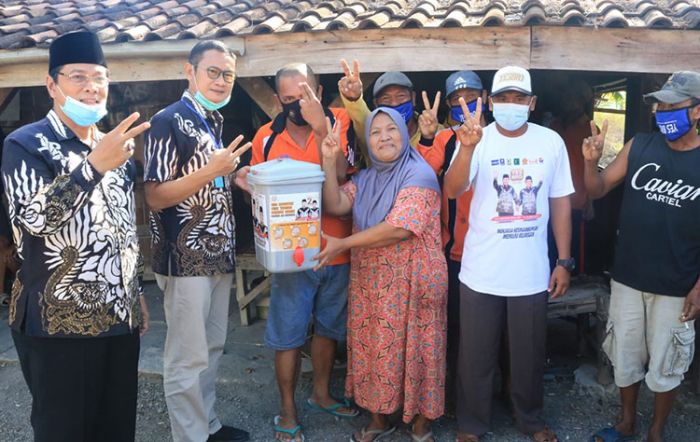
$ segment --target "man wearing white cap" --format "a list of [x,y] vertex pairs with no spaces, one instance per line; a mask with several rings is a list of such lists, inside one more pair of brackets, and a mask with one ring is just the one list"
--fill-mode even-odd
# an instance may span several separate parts
[[[564,142],[555,132],[526,121],[536,102],[528,70],[510,65],[496,72],[489,103],[495,122],[482,129],[480,124],[481,102],[477,103],[475,115],[465,112],[465,122],[457,130],[460,148],[445,177],[444,191],[449,198],[456,198],[468,189],[474,191],[459,278],[461,283],[460,316],[460,343],[457,388],[458,440],[474,442],[490,428],[493,377],[497,366],[502,329],[507,333],[511,378],[511,396],[517,428],[537,442],[556,442],[556,434],[545,425],[543,417],[543,377],[545,357],[546,313],[548,293],[554,298],[561,296],[568,288],[573,261],[569,255],[571,231],[569,195],[574,191]],[[524,215],[518,212],[504,215],[497,212],[498,194],[492,181],[507,174],[513,187],[524,189],[526,177],[543,183],[537,195],[537,213]],[[551,219],[559,256],[558,264],[550,276],[547,249],[547,223]]]
[[693,358],[695,334],[694,321],[700,313],[700,235],[697,225],[700,214],[700,136],[697,129],[700,118],[700,72],[682,71],[673,74],[660,90],[646,95],[644,100],[655,104],[655,117],[660,133],[638,134],[627,143],[612,163],[602,172],[598,172],[598,162],[602,154],[608,122],[604,122],[601,134],[591,121],[592,136],[583,141],[585,187],[592,199],[602,197],[624,181],[624,190],[614,262],[612,270],[610,310],[603,348],[614,367],[615,383],[620,389],[622,409],[620,422],[614,426],[600,430],[591,438],[591,442],[636,440],[636,402],[642,379],[655,395],[654,413],[646,440],[653,442],[662,441],[664,428],[674,402],[678,387]]

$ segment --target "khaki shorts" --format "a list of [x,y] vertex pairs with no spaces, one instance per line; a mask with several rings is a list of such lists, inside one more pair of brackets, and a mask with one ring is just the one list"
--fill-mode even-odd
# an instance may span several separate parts
[[686,298],[651,294],[634,289],[612,280],[610,307],[605,339],[602,346],[614,368],[615,383],[619,387],[627,387],[644,379],[650,390],[659,393],[670,391],[679,385],[693,358],[695,333],[694,320],[683,324],[679,319]]

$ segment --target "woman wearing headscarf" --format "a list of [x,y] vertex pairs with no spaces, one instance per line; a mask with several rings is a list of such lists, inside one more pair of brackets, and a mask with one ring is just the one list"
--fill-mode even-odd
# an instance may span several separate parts
[[373,414],[369,425],[351,436],[353,442],[379,441],[397,428],[389,422],[388,416],[403,407],[403,421],[408,423],[414,420],[411,439],[418,442],[434,442],[429,423],[443,414],[445,369],[447,274],[445,256],[441,249],[440,224],[440,192],[435,173],[416,151],[410,147],[408,131],[402,117],[392,109],[380,107],[369,115],[365,126],[372,166],[359,172],[340,188],[336,176],[335,160],[339,155],[339,127],[332,129],[328,120],[328,134],[322,145],[324,170],[326,174],[323,190],[324,212],[338,216],[353,214],[353,235],[342,239],[325,236],[326,246],[318,256],[319,267],[329,262],[335,255],[348,249],[352,250],[348,324],[348,372],[346,380],[346,395]]

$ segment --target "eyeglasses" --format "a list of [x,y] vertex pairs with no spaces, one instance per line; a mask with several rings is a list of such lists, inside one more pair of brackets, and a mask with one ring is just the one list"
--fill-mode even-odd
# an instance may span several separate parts
[[91,82],[98,87],[106,87],[109,83],[109,78],[105,76],[99,76],[91,77],[85,74],[78,73],[66,74],[60,72],[57,74],[67,77],[69,81],[73,83],[78,86],[86,86],[90,82]]
[[225,70],[225,71],[215,67],[209,67],[205,69],[207,74],[208,78],[215,80],[222,76],[225,82],[230,84],[234,82],[235,78],[235,72],[230,70]]

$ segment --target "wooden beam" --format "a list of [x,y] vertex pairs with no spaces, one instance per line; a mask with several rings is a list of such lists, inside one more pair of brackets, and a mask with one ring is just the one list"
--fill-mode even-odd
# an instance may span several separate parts
[[532,42],[530,67],[534,69],[556,69],[594,71],[656,73],[669,73],[679,70],[691,70],[700,71],[700,33],[696,30],[669,30],[638,28],[622,28],[616,29],[561,27],[546,27],[534,26],[532,30]]
[[246,92],[261,109],[272,119],[281,111],[275,97],[275,91],[263,79],[258,77],[242,78],[236,78],[236,84],[243,88]]
[[13,99],[19,90],[18,88],[4,88],[0,90],[0,114],[2,114]]
[[256,76],[273,75],[278,68],[287,63],[298,61],[308,62],[318,74],[341,73],[340,58],[360,60],[363,73],[397,70],[409,72],[420,71],[452,71],[462,69],[496,69],[508,64],[527,66],[529,62],[530,27],[472,27],[465,28],[379,29],[368,30],[267,34],[246,36],[246,55],[239,59],[238,76]]

